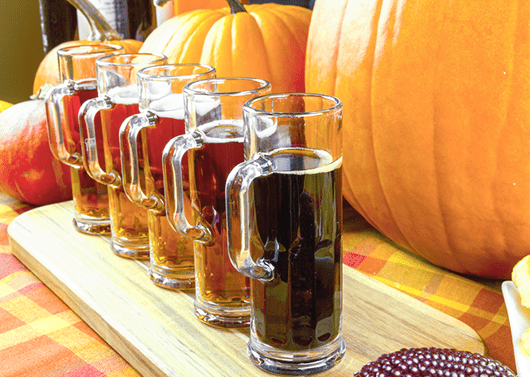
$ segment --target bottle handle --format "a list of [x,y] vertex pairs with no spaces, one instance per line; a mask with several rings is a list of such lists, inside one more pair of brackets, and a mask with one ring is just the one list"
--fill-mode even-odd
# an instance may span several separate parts
[[96,136],[95,121],[95,117],[100,110],[107,109],[111,109],[113,105],[108,97],[98,97],[87,101],[82,105],[79,111],[79,123],[83,156],[83,161],[85,169],[92,178],[101,184],[110,185],[114,187],[121,187],[121,179],[119,173],[115,171],[105,172],[101,167],[99,163],[98,148],[98,144]]
[[215,241],[211,232],[209,225],[201,221],[195,226],[191,225],[186,218],[183,183],[182,166],[182,159],[184,155],[188,150],[201,148],[204,145],[202,133],[195,131],[174,138],[167,144],[163,152],[164,178],[165,197],[167,216],[170,225],[178,232],[191,239],[210,245]]
[[140,166],[138,154],[138,136],[143,128],[156,126],[158,119],[156,115],[148,111],[146,113],[133,115],[127,118],[122,124],[120,128],[120,149],[122,165],[122,178],[124,191],[131,201],[143,207],[154,211],[159,214],[165,213],[165,206],[164,199],[154,190],[151,196],[146,195],[142,187],[146,187],[145,182],[141,182]]
[[90,26],[88,40],[93,41],[104,41],[123,40],[119,34],[108,22],[92,3],[86,0],[66,0],[84,15]]
[[271,281],[274,276],[274,267],[270,262],[263,258],[254,261],[250,252],[251,230],[250,217],[254,210],[250,200],[250,186],[253,180],[259,177],[268,175],[273,172],[273,165],[272,160],[264,156],[259,156],[253,159],[243,162],[236,166],[230,173],[227,179],[225,192],[226,200],[226,212],[227,230],[228,250],[231,261],[233,265],[239,272],[248,277],[259,280],[266,281]]

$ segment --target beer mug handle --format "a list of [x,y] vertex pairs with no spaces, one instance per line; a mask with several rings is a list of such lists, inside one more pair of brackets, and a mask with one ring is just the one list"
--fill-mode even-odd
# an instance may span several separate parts
[[120,175],[114,171],[107,173],[100,166],[99,162],[95,124],[95,118],[97,113],[103,109],[110,109],[113,105],[111,101],[106,97],[102,98],[98,97],[87,101],[82,105],[79,111],[79,124],[83,156],[83,161],[85,169],[93,179],[102,184],[110,185],[116,187],[120,187],[121,183]]
[[72,146],[76,143],[68,136],[71,134],[63,129],[64,116],[63,99],[65,95],[74,95],[76,91],[84,89],[96,89],[96,79],[92,80],[84,80],[83,82],[77,83],[71,80],[68,80],[50,89],[46,95],[45,100],[48,131],[48,138],[51,151],[55,158],[64,163],[74,168],[83,168],[82,157],[77,151],[69,152],[68,146]]
[[265,156],[258,156],[258,157],[241,163],[232,170],[227,178],[225,191],[228,250],[231,261],[235,268],[244,275],[257,280],[268,281],[272,280],[274,275],[274,267],[270,262],[263,258],[254,261],[250,252],[251,230],[250,217],[253,210],[249,196],[250,186],[253,180],[259,177],[268,175],[273,172],[273,164],[271,160]]
[[208,225],[200,221],[196,226],[192,226],[186,219],[183,183],[182,166],[182,159],[184,155],[188,150],[201,148],[203,145],[203,137],[199,132],[195,132],[189,133],[175,137],[165,147],[163,153],[163,162],[164,186],[167,218],[172,227],[178,232],[191,239],[204,243],[208,245],[213,243],[214,239]]
[[147,113],[134,115],[127,118],[122,124],[120,128],[120,149],[122,165],[122,178],[124,191],[133,202],[143,207],[154,211],[162,215],[165,211],[165,204],[163,198],[153,190],[153,194],[149,196],[144,193],[141,185],[145,182],[140,182],[140,168],[137,143],[139,133],[143,128],[156,126],[158,117],[154,114],[150,112],[145,112]]

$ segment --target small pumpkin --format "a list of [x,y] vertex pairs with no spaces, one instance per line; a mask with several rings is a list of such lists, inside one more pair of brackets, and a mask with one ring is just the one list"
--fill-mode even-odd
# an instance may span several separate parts
[[55,159],[50,149],[48,139],[45,104],[42,99],[34,99],[15,104],[0,113],[0,190],[12,197],[34,205],[44,205],[72,199],[72,192],[69,167]]
[[193,11],[178,15],[158,26],[146,39],[140,51],[166,54],[170,63],[199,63],[208,64],[215,67],[218,77],[243,76],[265,79],[271,83],[273,92],[297,91],[302,93],[305,89],[304,80],[304,69],[307,38],[312,11],[302,7],[276,4],[272,3],[243,6],[238,0],[228,0],[230,7],[219,9],[206,9]]
[[334,95],[343,100],[344,176],[344,196],[351,205],[379,230],[398,244],[438,265],[460,273],[493,278],[509,278],[513,266],[530,251],[530,59],[530,24],[530,3],[494,0],[486,2],[436,0],[423,2],[390,0],[386,1],[320,0],[315,3],[309,38],[306,65],[306,90]]
[[57,51],[62,48],[75,45],[100,44],[115,44],[124,47],[124,53],[131,53],[138,52],[143,43],[139,41],[131,39],[122,40],[120,36],[108,23],[91,3],[86,0],[66,0],[71,4],[86,17],[89,25],[89,36],[87,40],[78,40],[65,42],[55,47],[44,57],[39,66],[36,73],[33,86],[33,94],[36,96],[44,85],[54,86],[60,83]]
[[124,53],[131,53],[138,52],[142,46],[142,42],[136,40],[128,39],[127,40],[97,41],[80,40],[64,42],[52,49],[44,58],[39,65],[35,77],[33,88],[33,94],[36,95],[44,84],[48,84],[54,86],[59,84],[60,82],[57,51],[62,48],[75,45],[104,44],[113,44],[122,46],[124,49]]

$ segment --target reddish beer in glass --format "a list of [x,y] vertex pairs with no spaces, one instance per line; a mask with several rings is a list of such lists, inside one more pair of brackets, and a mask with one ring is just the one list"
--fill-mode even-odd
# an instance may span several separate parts
[[70,166],[71,170],[72,192],[75,206],[73,223],[76,230],[90,234],[110,234],[110,221],[109,217],[107,187],[93,180],[84,168],[82,158],[82,152],[78,120],[78,111],[84,102],[97,96],[95,59],[109,54],[123,52],[123,47],[115,45],[97,44],[94,45],[79,45],[63,48],[58,51],[59,69],[61,83],[48,91],[46,99],[47,120],[50,146],[54,156],[62,162]]
[[[134,53],[103,57],[95,61],[98,72],[98,97],[84,103],[79,112],[81,139],[83,147],[83,159],[85,167],[89,173],[97,182],[107,185],[109,196],[109,207],[111,223],[111,248],[115,254],[123,257],[135,259],[149,259],[149,242],[147,218],[147,210],[133,203],[125,193],[122,182],[122,171],[119,138],[120,125],[129,117],[139,113],[139,94],[137,82],[137,72],[145,67],[167,63],[167,58],[160,54]],[[101,118],[101,143],[97,137],[98,130],[96,118],[99,114]],[[100,162],[100,152],[102,148],[104,153],[104,168]]]
[[[189,238],[177,233],[170,225],[166,216],[163,179],[162,155],[164,146],[174,137],[185,133],[184,108],[182,89],[188,83],[195,80],[215,77],[215,69],[209,65],[191,64],[169,64],[145,68],[137,73],[140,87],[140,113],[127,119],[121,126],[120,133],[123,186],[125,191],[132,202],[148,210],[148,223],[150,242],[150,263],[148,274],[151,280],[159,286],[171,289],[183,289],[195,287],[193,241]],[[186,200],[189,206],[189,193],[188,176],[186,171],[184,180]]]
[[[231,169],[244,160],[242,108],[246,100],[271,92],[270,84],[264,80],[249,78],[218,78],[196,81],[188,84],[183,88],[186,113],[186,134],[174,138],[166,145],[164,152],[166,207],[170,223],[182,234],[194,239],[195,263],[195,297],[194,308],[196,316],[204,323],[220,327],[245,327],[249,325],[250,317],[250,284],[249,278],[239,274],[230,262],[227,247],[226,210],[225,199],[225,181]],[[184,197],[184,186],[186,182],[182,179],[186,169],[188,169],[191,213],[186,213],[186,201]],[[188,167],[183,162],[184,156],[188,156]]]

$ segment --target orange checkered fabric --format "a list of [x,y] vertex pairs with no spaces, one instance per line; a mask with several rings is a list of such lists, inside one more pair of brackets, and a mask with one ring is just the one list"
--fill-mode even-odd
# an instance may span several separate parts
[[11,377],[63,376],[68,377],[141,376],[136,371],[33,274],[11,254],[7,232],[8,225],[17,215],[35,207],[33,207],[0,193],[0,377]]
[[473,328],[482,338],[489,350],[489,356],[503,363],[515,371],[515,360],[508,316],[501,289],[502,281],[468,278],[438,267],[425,260],[402,249],[372,227],[359,215],[352,210],[347,212],[344,219],[343,256],[344,263],[361,271],[459,320]]
[[[103,377],[140,376],[132,367],[11,254],[7,232],[8,225],[17,215],[33,208],[0,192],[0,377],[68,376]],[[421,301],[466,323],[484,339],[491,356],[515,370],[515,364],[509,324],[499,281],[470,279],[434,266],[428,262],[401,249],[366,223],[357,213],[350,209],[345,212],[343,246],[345,263]]]

